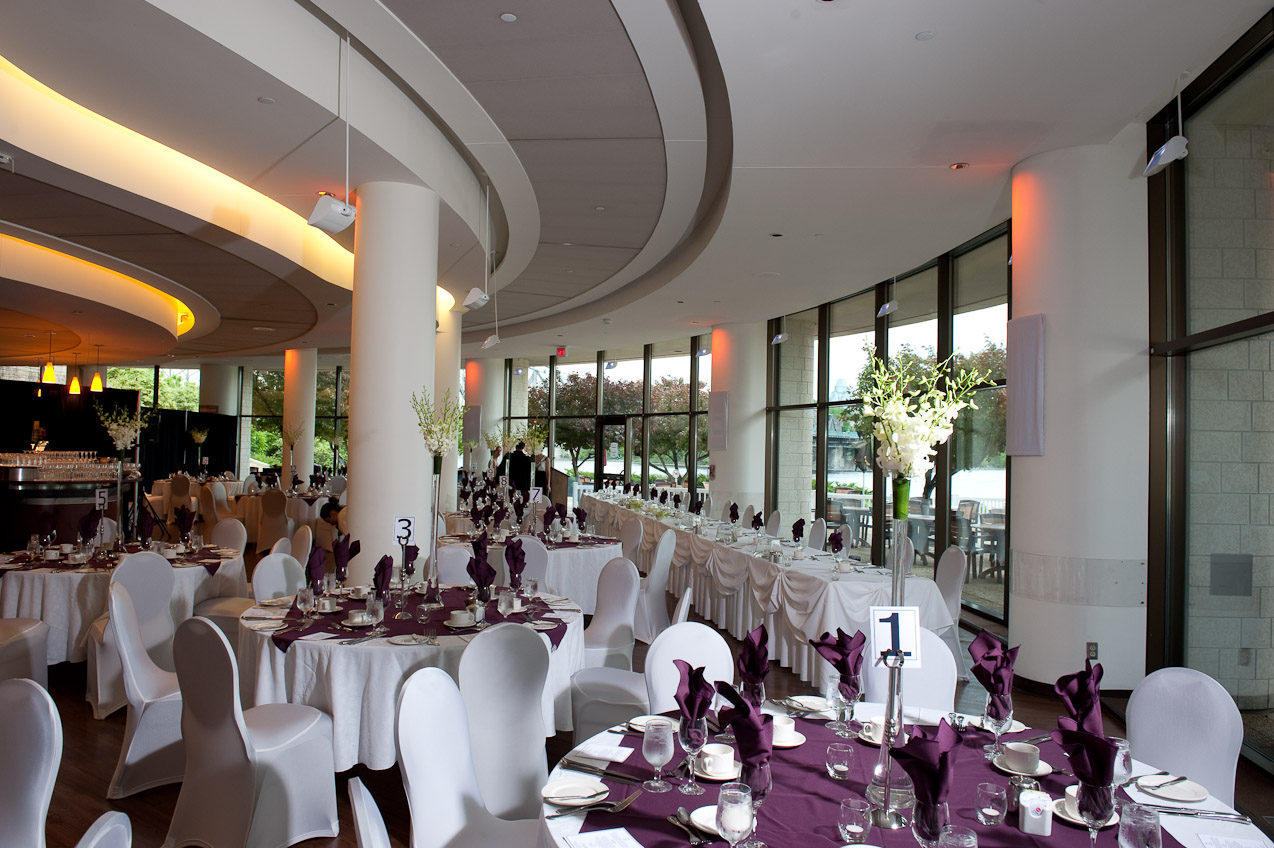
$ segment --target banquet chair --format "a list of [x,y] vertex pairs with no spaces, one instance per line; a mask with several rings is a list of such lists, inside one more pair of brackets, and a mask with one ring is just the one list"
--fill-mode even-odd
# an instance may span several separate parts
[[180,725],[186,748],[184,779],[164,845],[169,848],[191,844],[251,848],[277,848],[312,838],[336,836],[339,828],[336,803],[331,717],[314,707],[300,704],[269,704],[242,710],[237,666],[228,641],[212,622],[195,616],[179,625],[174,643],[177,672],[185,696]]
[[[902,685],[908,707],[935,709],[945,714],[954,709],[957,674],[956,662],[947,645],[932,631],[921,628],[919,645],[923,661],[921,669],[909,668],[904,664],[902,671]],[[888,669],[878,661],[872,663],[869,659],[863,666],[862,673],[864,700],[885,703],[888,691]]]
[[236,550],[241,553],[245,550],[247,543],[247,532],[245,527],[239,519],[230,517],[219,521],[216,527],[208,540],[210,544]]
[[208,485],[198,487],[199,516],[202,526],[204,535],[211,535],[218,523],[218,517],[212,492]]
[[182,781],[185,753],[181,727],[182,693],[175,674],[158,666],[147,652],[144,633],[135,610],[128,587],[122,582],[113,582],[109,589],[109,629],[117,646],[128,704],[125,732],[115,770],[106,796],[115,800],[157,786]]
[[728,523],[729,521],[731,502],[727,502],[723,504],[719,517],[719,520],[724,523]]
[[639,561],[641,545],[644,537],[644,528],[641,520],[635,517],[629,517],[620,528],[619,537],[622,548],[622,556],[636,565]]
[[347,485],[347,480],[345,476],[341,475],[335,475],[328,483],[328,491],[333,494],[342,494],[346,491]]
[[687,621],[693,601],[693,587],[691,586],[686,588],[685,592],[676,605],[671,623],[675,625]]
[[75,848],[132,848],[132,834],[131,823],[127,815],[118,811],[108,811],[97,818],[77,843]]
[[1182,667],[1168,667],[1152,672],[1134,689],[1127,705],[1126,716],[1127,738],[1134,758],[1175,775],[1186,775],[1206,788],[1211,795],[1228,806],[1233,806],[1236,768],[1244,733],[1242,718],[1234,701],[1220,683],[1202,672]]
[[703,495],[703,504],[701,510],[701,515],[706,518],[710,518],[713,502],[710,492]]
[[591,621],[584,632],[584,667],[607,666],[631,670],[634,641],[633,630],[641,579],[634,564],[626,557],[616,557],[608,562],[601,571],[598,579],[595,610]]
[[951,616],[954,626],[944,631],[943,640],[951,650],[957,665],[959,678],[967,678],[966,666],[959,639],[959,627],[962,589],[967,572],[968,561],[963,550],[952,544],[939,558],[935,567],[934,580]]
[[677,708],[675,697],[681,674],[673,661],[679,659],[686,661],[693,667],[705,667],[704,677],[710,683],[734,681],[734,662],[729,646],[719,632],[703,623],[685,622],[669,627],[651,646],[645,658],[645,678],[650,713],[661,713]]
[[277,539],[283,536],[291,536],[293,531],[292,522],[287,516],[287,497],[282,489],[272,488],[267,490],[260,496],[262,510],[258,528],[258,534],[256,542],[258,550],[263,550],[272,546]]
[[350,779],[347,784],[347,790],[351,807],[358,848],[392,848],[383,818],[373,796],[358,777]]
[[[528,535],[516,537],[522,541],[525,558],[525,563],[522,575],[524,581],[528,578],[536,578],[542,590],[547,590],[546,583],[549,557],[547,547],[538,537]],[[502,572],[505,568],[502,564],[497,570]]]
[[676,544],[676,536],[672,528],[664,531],[656,547],[648,575],[642,580],[634,631],[636,639],[650,644],[669,624],[665,595]]
[[257,602],[295,595],[306,582],[305,565],[289,554],[270,554],[259,561],[254,571],[252,584],[254,600]]
[[[398,699],[396,735],[399,753],[399,764],[412,822],[410,848],[476,848],[530,846],[536,844],[539,825],[537,820],[505,821],[487,811],[475,770],[468,718],[460,690],[445,670],[429,666],[413,673],[401,687]],[[541,716],[537,704],[536,717]],[[541,758],[543,740],[541,727]]]
[[291,555],[292,551],[291,539],[286,537],[282,537],[271,547],[270,554],[282,554]]
[[47,688],[47,674],[49,625],[42,620],[22,618],[2,618],[0,622],[0,681],[17,678],[28,678]]
[[815,519],[807,536],[806,543],[807,548],[820,552],[823,550],[826,537],[826,522],[824,518],[820,517]]
[[768,536],[777,536],[782,526],[782,517],[781,510],[775,509],[769,516],[765,525],[765,531]]
[[447,534],[446,521],[445,516],[440,513],[436,513],[435,518],[435,537],[440,538]]
[[472,553],[470,548],[465,545],[442,545],[437,548],[437,571],[439,583],[449,585],[472,585],[473,581],[467,571],[467,566]]
[[[173,621],[170,608],[175,579],[172,564],[155,552],[140,552],[123,558],[110,576],[109,585],[120,583],[127,588],[138,620],[146,652],[159,668],[170,671],[173,667],[172,656]],[[109,614],[103,614],[90,627],[87,642],[87,687],[86,698],[92,707],[94,718],[103,719],[127,703],[120,656],[115,639],[108,626]]]
[[542,805],[540,789],[547,781],[542,699],[550,661],[547,641],[536,632],[507,621],[484,630],[473,638],[460,657],[458,681],[470,728],[484,729],[471,737],[473,762],[481,795],[489,812],[503,819],[537,819]]
[[742,512],[740,516],[740,527],[751,528],[753,517],[755,513],[755,509],[750,503]]
[[[98,532],[93,541],[100,548],[108,548],[113,546],[117,537],[117,530],[118,526],[116,520],[105,516],[103,516],[99,522]],[[163,526],[161,521],[159,525],[156,529]]]
[[[211,598],[194,605],[193,614],[212,620],[231,639],[237,643],[238,633],[238,620],[241,614],[253,605],[253,599],[232,596]],[[211,543],[243,552],[247,544],[247,530],[238,518],[229,518],[218,523],[211,536]],[[252,585],[247,588],[252,592]]]
[[169,496],[165,511],[165,517],[168,522],[173,522],[176,507],[181,506],[191,507],[190,479],[183,474],[175,474],[170,477],[169,484]]
[[214,509],[218,522],[228,519],[237,517],[232,505],[229,505],[225,485],[219,481],[215,481],[204,488],[210,488],[212,493]]
[[0,773],[0,845],[27,848],[45,848],[45,824],[63,752],[63,733],[59,714],[53,700],[44,688],[28,678],[0,681],[0,759],[5,764]]
[[291,537],[291,557],[302,563],[307,563],[313,544],[313,531],[308,525],[302,524]]
[[[337,499],[338,504],[343,508],[347,506],[348,500],[348,488],[340,493]],[[347,531],[342,525],[341,532],[343,533],[347,533]]]

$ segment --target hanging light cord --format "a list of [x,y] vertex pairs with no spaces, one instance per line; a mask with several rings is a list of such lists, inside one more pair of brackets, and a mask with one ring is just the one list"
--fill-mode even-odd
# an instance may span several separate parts
[[[489,284],[490,258],[490,236],[491,232],[490,221],[490,187],[488,182],[486,187],[485,198],[485,235],[483,247],[484,253],[484,292],[488,292]],[[495,320],[495,334],[498,339],[498,290],[493,305]]]
[[345,129],[345,204],[349,203],[350,193],[349,189],[350,177],[350,125],[348,104],[349,94],[350,35],[347,33],[345,41],[344,72],[344,96],[339,98],[344,111]]

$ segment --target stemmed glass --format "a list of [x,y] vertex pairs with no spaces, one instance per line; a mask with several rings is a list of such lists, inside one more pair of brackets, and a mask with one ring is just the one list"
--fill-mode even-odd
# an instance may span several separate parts
[[642,748],[643,757],[655,768],[655,777],[644,782],[643,787],[646,791],[658,794],[671,790],[671,785],[663,779],[663,768],[673,757],[673,724],[666,719],[652,719],[646,724]]
[[304,615],[304,621],[307,626],[315,620],[315,613],[317,601],[312,587],[308,585],[299,588],[296,597],[296,603],[297,609]]
[[1158,812],[1147,807],[1125,802],[1122,806],[1122,814],[1119,826],[1118,839],[1119,848],[1161,848],[1162,839]]
[[1090,838],[1090,848],[1095,848],[1098,831],[1108,822],[1114,811],[1114,785],[1090,784],[1080,780],[1076,797],[1076,805],[1080,817],[1088,827]]
[[1108,737],[1110,741],[1116,745],[1117,751],[1113,766],[1113,783],[1117,786],[1123,786],[1130,781],[1132,772],[1132,760],[1129,743],[1126,739],[1115,737]]
[[844,700],[839,687],[841,679],[839,672],[826,672],[823,684],[823,696],[830,708],[836,710],[837,720],[830,721],[825,724],[826,729],[833,731],[839,736],[845,733],[847,726],[841,715]]
[[723,785],[719,794],[716,813],[716,824],[719,834],[733,848],[753,831],[755,815],[751,797],[751,789],[744,783],[731,782]]
[[[772,786],[772,781],[769,763],[756,766],[743,766],[743,782],[749,786],[751,790],[754,812],[759,810]],[[759,818],[753,825],[752,838],[745,844],[743,848],[767,848],[766,843],[755,837],[759,822]]]
[[683,716],[680,722],[678,737],[681,747],[689,757],[690,766],[689,771],[689,780],[678,788],[682,794],[693,796],[703,794],[704,790],[696,781],[695,765],[700,751],[707,742],[707,726],[706,717],[701,717],[692,721]]
[[917,843],[923,848],[935,848],[941,836],[942,832],[949,822],[949,811],[946,803],[930,804],[916,800],[913,808],[912,831]]
[[[987,694],[981,721],[982,729],[992,732],[994,736],[994,743],[983,747],[986,758],[993,760],[1004,753],[1000,738],[1001,734],[1013,723],[1013,707],[1011,695],[996,696]],[[996,697],[1005,708],[1003,718],[997,719],[993,716],[994,708],[993,701]]]

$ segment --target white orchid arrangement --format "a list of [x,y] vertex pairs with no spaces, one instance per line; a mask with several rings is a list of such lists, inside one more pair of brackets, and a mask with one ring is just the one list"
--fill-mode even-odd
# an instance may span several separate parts
[[209,434],[207,429],[193,428],[188,432],[193,442],[197,445],[202,445],[206,440]]
[[504,434],[499,428],[493,428],[482,435],[484,443],[488,450],[497,455],[503,450]]
[[515,441],[521,441],[525,443],[526,453],[533,457],[539,455],[545,446],[547,439],[546,431],[542,424],[521,425],[514,435]]
[[917,361],[900,358],[889,364],[877,357],[872,350],[870,384],[863,396],[864,406],[863,413],[873,419],[873,434],[877,442],[876,461],[886,473],[900,477],[922,476],[932,467],[937,445],[944,443],[951,435],[959,412],[966,407],[977,408],[971,398],[974,389],[990,376],[976,371],[962,371],[957,375],[950,375],[954,355],[926,372]]
[[96,411],[100,422],[107,431],[117,450],[124,452],[135,445],[141,432],[148,424],[151,416],[150,412],[144,414],[139,410],[131,414],[121,407],[114,407],[108,410],[98,404]]
[[290,449],[294,448],[296,443],[301,440],[304,433],[304,428],[302,424],[298,422],[283,423],[280,428],[280,434],[283,441],[288,444]]
[[449,388],[438,403],[434,403],[428,390],[423,388],[420,395],[413,394],[411,402],[417,415],[419,429],[426,446],[435,457],[439,458],[449,451],[455,450],[463,426],[464,406],[452,397]]

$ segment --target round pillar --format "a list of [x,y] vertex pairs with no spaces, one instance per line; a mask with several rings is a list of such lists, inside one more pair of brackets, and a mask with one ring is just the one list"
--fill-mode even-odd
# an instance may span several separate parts
[[[299,430],[293,445],[284,437],[282,448],[282,462],[284,477],[288,476],[289,468],[293,468],[296,475],[307,482],[313,471],[316,391],[318,357],[317,349],[286,349],[284,364],[284,384],[283,427]],[[291,484],[290,478],[286,483]]]
[[466,401],[469,406],[480,406],[480,425],[477,445],[473,451],[472,466],[474,470],[486,469],[491,458],[491,452],[484,443],[482,435],[501,425],[504,419],[505,377],[504,360],[495,359],[469,360],[465,363]]
[[239,366],[221,363],[200,363],[199,407],[200,411],[231,415],[239,415]]
[[[436,403],[441,403],[448,391],[453,401],[458,401],[460,394],[461,313],[452,310],[455,304],[454,297],[444,289],[438,287],[436,295],[436,305],[438,328],[435,338],[435,360],[434,395]],[[444,511],[453,510],[457,507],[457,473],[459,465],[459,450],[450,450],[443,456],[439,509]]]
[[764,507],[764,473],[766,405],[765,381],[759,377],[765,374],[767,349],[766,325],[762,323],[719,325],[712,329],[712,347],[711,392],[728,392],[726,450],[710,450],[710,461],[715,475],[709,484],[714,513],[719,515],[722,505],[728,502],[738,502],[741,512],[750,504],[762,511]]

